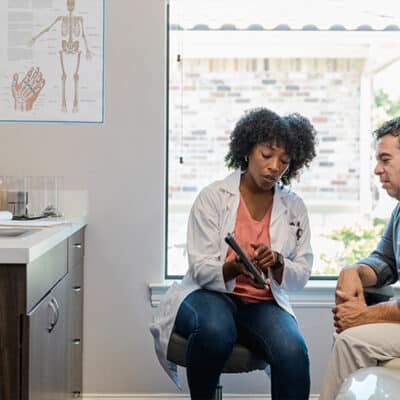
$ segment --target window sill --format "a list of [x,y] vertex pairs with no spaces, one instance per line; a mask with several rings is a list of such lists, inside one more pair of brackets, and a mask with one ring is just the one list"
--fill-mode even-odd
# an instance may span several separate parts
[[[297,292],[289,292],[290,302],[295,308],[299,307],[304,308],[331,308],[334,304],[334,296],[336,284],[336,280],[328,280],[324,281],[320,280],[310,280],[302,290]],[[161,298],[166,292],[172,283],[174,281],[166,281],[162,283],[149,284],[150,298],[151,307],[156,307],[159,305]],[[400,282],[392,285],[396,297],[400,297]],[[380,289],[367,289],[368,291],[373,292]]]
[[[336,280],[324,281],[309,281],[305,287],[300,292],[289,292],[290,301],[293,306],[307,308],[309,307],[330,308],[334,305],[334,295],[336,284]],[[152,307],[156,307],[159,305],[161,297],[166,293],[173,281],[166,281],[163,283],[159,283],[149,284],[150,300]]]

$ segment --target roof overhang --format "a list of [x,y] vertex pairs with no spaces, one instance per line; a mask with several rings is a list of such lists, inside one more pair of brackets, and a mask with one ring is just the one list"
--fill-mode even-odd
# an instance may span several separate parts
[[206,30],[202,31],[192,30],[170,30],[170,52],[182,54],[186,58],[301,58],[367,58],[372,56],[386,59],[400,55],[400,31],[296,31],[292,30],[286,31],[265,30],[261,31],[228,31],[220,30],[214,31]]

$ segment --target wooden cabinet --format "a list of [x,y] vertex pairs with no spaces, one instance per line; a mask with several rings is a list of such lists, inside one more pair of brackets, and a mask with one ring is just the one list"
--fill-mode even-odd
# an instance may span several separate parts
[[30,264],[0,264],[0,400],[64,400],[79,397],[82,390],[82,352],[83,290],[83,256],[84,238],[82,229],[47,252]]

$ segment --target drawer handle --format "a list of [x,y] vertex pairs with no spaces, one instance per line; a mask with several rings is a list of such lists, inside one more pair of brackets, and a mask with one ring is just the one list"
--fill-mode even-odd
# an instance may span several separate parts
[[50,319],[48,327],[48,331],[49,333],[52,332],[56,325],[58,321],[59,317],[59,307],[57,302],[55,298],[52,298],[49,302],[49,308],[51,309],[52,313],[51,319]]
[[76,243],[72,245],[74,246],[72,247],[80,249],[82,248],[82,244],[80,243]]
[[75,292],[81,292],[81,287],[80,286],[76,286],[71,289]]
[[73,342],[73,344],[77,345],[81,343],[81,340],[79,339],[74,339]]

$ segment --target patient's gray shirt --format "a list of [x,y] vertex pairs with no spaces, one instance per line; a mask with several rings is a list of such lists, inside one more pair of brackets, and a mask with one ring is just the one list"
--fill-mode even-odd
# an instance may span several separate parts
[[398,281],[400,262],[400,202],[395,208],[379,242],[377,248],[366,258],[361,260],[356,264],[366,264],[373,268],[377,275],[378,280],[376,286],[379,287],[385,286]]

